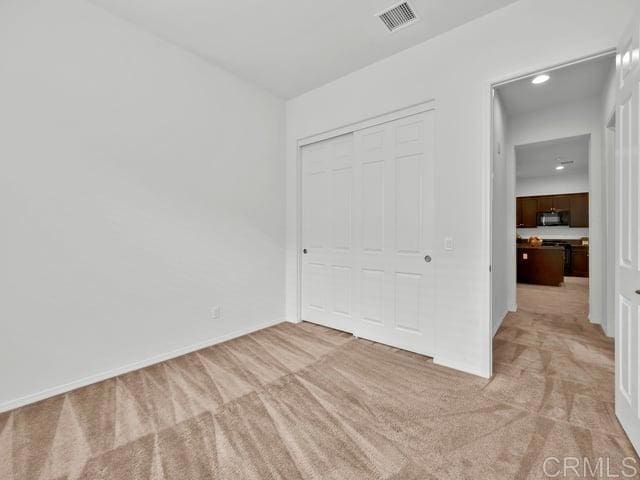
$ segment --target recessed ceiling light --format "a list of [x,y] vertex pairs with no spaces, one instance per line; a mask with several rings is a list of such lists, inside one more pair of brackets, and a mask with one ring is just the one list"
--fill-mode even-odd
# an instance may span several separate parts
[[565,167],[563,165],[559,165],[554,168],[557,170],[563,170]]
[[542,84],[546,82],[550,79],[550,76],[546,74],[542,74],[537,76],[532,80],[532,84],[537,85]]

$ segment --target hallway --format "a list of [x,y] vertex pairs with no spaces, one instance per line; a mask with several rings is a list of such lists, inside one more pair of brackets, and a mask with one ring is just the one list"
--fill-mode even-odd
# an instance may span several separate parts
[[494,340],[494,378],[486,388],[488,394],[509,404],[523,408],[537,415],[558,421],[569,423],[579,445],[584,447],[584,456],[607,456],[602,447],[591,443],[594,432],[601,432],[630,450],[627,439],[614,415],[614,341],[604,335],[600,327],[588,321],[588,279],[568,277],[562,287],[553,287],[518,284],[518,312],[508,314]]

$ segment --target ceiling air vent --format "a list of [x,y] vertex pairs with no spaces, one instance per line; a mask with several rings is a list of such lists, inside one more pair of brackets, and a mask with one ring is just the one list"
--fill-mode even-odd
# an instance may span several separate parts
[[415,12],[408,2],[402,2],[391,7],[377,14],[377,15],[381,20],[390,32],[395,31],[416,22],[418,18]]

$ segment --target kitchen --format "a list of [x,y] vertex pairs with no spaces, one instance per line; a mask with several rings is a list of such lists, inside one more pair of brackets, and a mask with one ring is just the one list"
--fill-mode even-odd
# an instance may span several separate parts
[[515,146],[516,168],[516,275],[518,283],[557,286],[563,285],[566,277],[589,277],[589,186],[588,163],[590,143],[590,135],[579,135]]
[[589,245],[588,236],[575,237],[569,229],[588,229],[589,225],[588,207],[589,197],[588,192],[580,193],[537,196],[524,196],[516,198],[517,252],[517,282],[522,283],[556,286],[563,284],[565,276],[582,277],[589,277]]

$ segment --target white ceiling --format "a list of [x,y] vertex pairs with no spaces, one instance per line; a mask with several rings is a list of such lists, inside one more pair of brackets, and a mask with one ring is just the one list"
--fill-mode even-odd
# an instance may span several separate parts
[[285,98],[291,98],[444,32],[511,3],[516,0],[409,0],[421,19],[413,25],[390,34],[375,14],[398,1],[391,0],[87,0],[137,25]]
[[554,70],[549,72],[550,80],[543,84],[535,85],[531,83],[532,77],[522,79],[502,86],[497,89],[507,115],[516,115],[550,107],[558,104],[577,100],[597,95],[603,91],[608,75],[614,65],[614,54]]
[[[515,147],[516,159],[516,177],[521,178],[557,176],[576,174],[588,174],[589,144],[589,134],[523,145]],[[565,161],[574,161],[572,165],[566,165],[564,170],[558,171],[554,169],[559,163]]]

